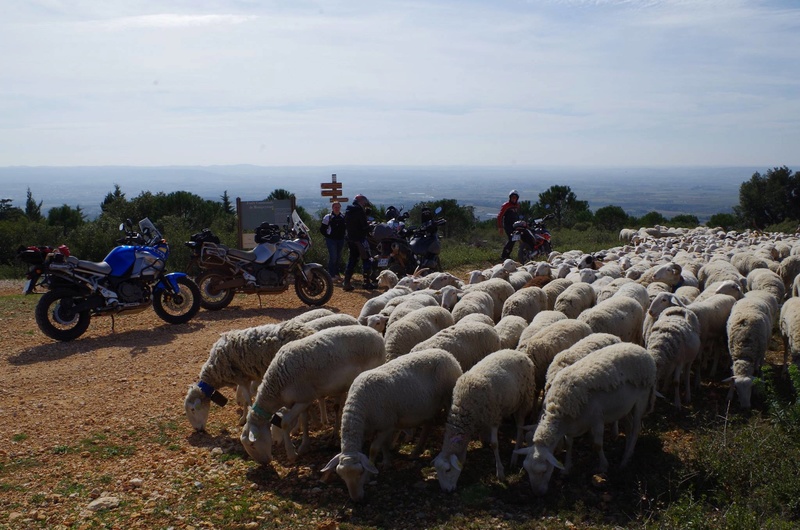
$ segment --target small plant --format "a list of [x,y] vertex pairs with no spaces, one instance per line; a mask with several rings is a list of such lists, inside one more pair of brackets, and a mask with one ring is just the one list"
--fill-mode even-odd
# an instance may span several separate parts
[[18,443],[28,439],[28,435],[24,433],[19,433],[12,436],[12,441]]

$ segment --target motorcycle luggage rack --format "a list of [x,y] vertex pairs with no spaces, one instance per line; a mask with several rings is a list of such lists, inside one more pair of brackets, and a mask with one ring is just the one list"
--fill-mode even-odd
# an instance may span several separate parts
[[200,260],[201,265],[205,267],[217,266],[224,265],[226,262],[225,257],[227,253],[225,249],[214,244],[206,242],[203,245],[201,249]]

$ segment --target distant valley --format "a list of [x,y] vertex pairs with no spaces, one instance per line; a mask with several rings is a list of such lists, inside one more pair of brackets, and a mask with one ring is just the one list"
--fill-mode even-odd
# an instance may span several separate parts
[[554,185],[568,185],[579,199],[588,201],[592,210],[609,205],[621,206],[628,214],[639,216],[654,210],[668,217],[683,213],[696,215],[702,222],[715,213],[728,212],[738,203],[739,186],[756,172],[764,173],[769,168],[743,167],[717,168],[602,168],[480,167],[397,167],[382,166],[322,167],[265,167],[245,165],[227,166],[203,166],[137,167],[128,166],[88,167],[0,167],[0,198],[12,198],[14,206],[24,208],[28,187],[37,202],[42,201],[42,212],[63,204],[80,206],[90,219],[99,214],[101,201],[118,183],[128,199],[135,197],[143,191],[158,192],[188,191],[207,199],[218,200],[226,190],[231,200],[262,200],[274,189],[281,188],[294,192],[300,205],[312,213],[329,205],[328,199],[320,196],[320,183],[330,181],[333,172],[343,184],[343,194],[351,199],[359,192],[367,196],[376,204],[402,206],[408,209],[422,200],[455,199],[460,204],[473,206],[479,219],[493,217],[511,189],[518,189],[523,200],[537,201],[539,193]]

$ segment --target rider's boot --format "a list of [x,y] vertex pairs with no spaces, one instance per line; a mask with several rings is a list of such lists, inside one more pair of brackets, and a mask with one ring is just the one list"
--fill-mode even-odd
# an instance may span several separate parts
[[343,283],[342,287],[344,291],[351,291],[355,289],[351,283],[351,281],[352,273],[345,272],[344,280]]

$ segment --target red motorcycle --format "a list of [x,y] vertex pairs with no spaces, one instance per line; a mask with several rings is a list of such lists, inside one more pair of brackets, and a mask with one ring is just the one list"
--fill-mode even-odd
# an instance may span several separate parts
[[523,264],[534,259],[539,256],[548,256],[552,250],[550,233],[544,223],[554,217],[553,213],[548,215],[541,219],[531,219],[527,221],[523,219],[515,222],[513,226],[512,241],[519,242],[518,255],[518,261]]

